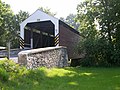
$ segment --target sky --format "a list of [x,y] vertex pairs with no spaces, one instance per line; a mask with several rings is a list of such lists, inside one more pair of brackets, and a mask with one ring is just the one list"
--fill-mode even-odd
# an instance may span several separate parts
[[54,12],[58,14],[54,17],[60,18],[61,17],[67,18],[65,17],[67,16],[71,13],[76,14],[77,12],[77,10],[76,9],[78,4],[82,1],[84,0],[2,0],[2,2],[6,2],[5,3],[10,5],[11,7],[11,8],[15,14],[19,12],[21,10],[29,12],[31,14],[35,12],[39,7],[50,8],[51,10],[51,12]]

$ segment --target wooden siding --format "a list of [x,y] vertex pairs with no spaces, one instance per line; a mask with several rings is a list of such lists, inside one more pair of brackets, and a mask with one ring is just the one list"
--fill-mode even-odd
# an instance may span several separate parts
[[62,46],[66,46],[67,47],[69,59],[74,59],[81,58],[81,55],[78,54],[75,48],[76,48],[76,46],[79,42],[81,37],[78,31],[77,31],[66,24],[64,22],[60,21],[59,24],[60,22],[59,27],[59,45]]

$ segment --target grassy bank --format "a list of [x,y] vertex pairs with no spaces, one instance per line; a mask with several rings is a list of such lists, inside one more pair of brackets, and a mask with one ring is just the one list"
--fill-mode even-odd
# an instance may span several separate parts
[[120,68],[82,68],[84,67],[76,68],[71,67],[61,68],[56,68],[48,69],[43,67],[35,70],[28,70],[25,68],[15,64],[11,61],[0,61],[0,90],[120,90]]

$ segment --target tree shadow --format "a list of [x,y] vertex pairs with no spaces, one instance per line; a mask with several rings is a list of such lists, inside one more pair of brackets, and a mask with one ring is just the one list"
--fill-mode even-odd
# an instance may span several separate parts
[[[94,90],[92,89],[99,90],[103,89],[105,90],[110,88],[114,90],[114,89],[117,90],[120,86],[118,81],[116,79],[119,79],[120,74],[117,73],[113,75],[112,80],[114,80],[114,77],[116,81],[117,81],[116,86],[111,84],[115,83],[111,81],[110,82],[111,77],[104,76],[104,72],[107,72],[101,69],[97,69],[89,68],[90,69],[82,68],[77,68],[68,67],[64,68],[55,68],[49,69],[45,68],[41,68],[33,70],[28,70],[28,72],[24,74],[18,76],[12,80],[10,80],[6,83],[8,87],[5,88],[5,90],[89,90],[87,89]],[[98,71],[96,70],[102,70]],[[116,87],[117,89],[115,89]]]

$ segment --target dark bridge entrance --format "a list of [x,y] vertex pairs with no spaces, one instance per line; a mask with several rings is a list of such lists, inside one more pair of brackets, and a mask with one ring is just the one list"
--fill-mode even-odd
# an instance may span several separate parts
[[38,48],[49,47],[54,46],[54,37],[55,33],[54,35],[55,28],[54,24],[50,21],[43,21],[41,22],[36,22],[28,23],[25,28],[24,38],[25,44],[24,46],[28,48]]

